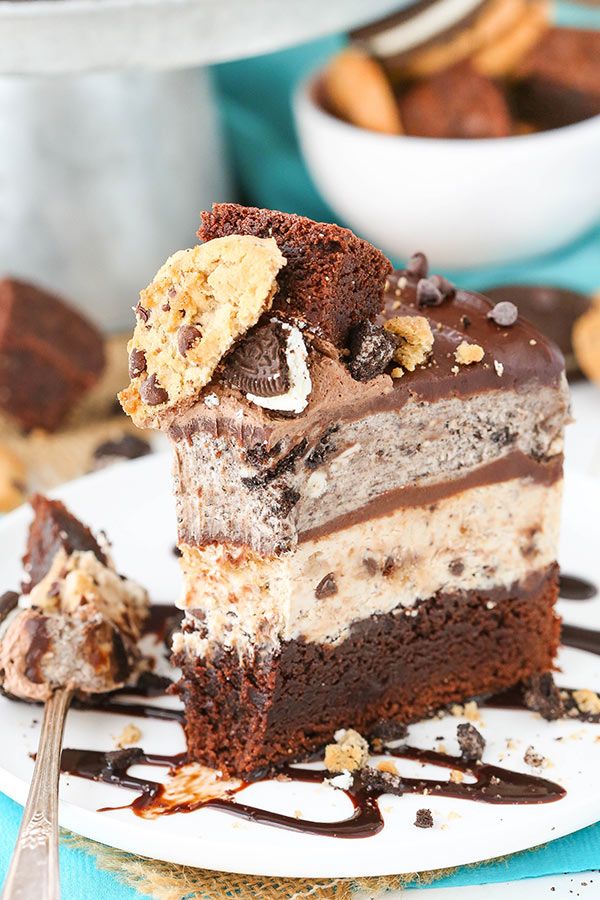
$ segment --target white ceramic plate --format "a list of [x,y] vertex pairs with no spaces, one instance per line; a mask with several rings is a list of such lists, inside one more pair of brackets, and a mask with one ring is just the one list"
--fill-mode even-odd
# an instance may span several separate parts
[[[353,840],[318,837],[241,821],[217,810],[205,809],[149,821],[136,817],[129,809],[100,813],[97,808],[127,803],[136,795],[116,787],[63,776],[61,783],[60,821],[62,826],[109,845],[154,858],[220,870],[262,875],[323,877],[379,875],[431,869],[474,862],[538,845],[600,820],[600,784],[597,779],[599,726],[570,722],[547,723],[531,713],[484,709],[482,730],[487,742],[484,760],[522,771],[530,771],[523,761],[524,750],[531,744],[552,762],[542,774],[566,787],[568,796],[558,802],[533,806],[499,806],[423,796],[383,797],[380,802],[386,825],[376,837]],[[156,602],[173,601],[178,593],[178,568],[172,550],[175,528],[168,455],[162,454],[131,463],[122,464],[74,483],[59,492],[75,513],[98,529],[105,528],[114,543],[114,554],[120,570],[146,583]],[[600,485],[582,476],[570,476],[567,481],[561,560],[566,571],[600,581],[595,511],[600,507]],[[0,744],[0,789],[23,803],[33,767],[28,754],[36,750],[41,709],[0,698],[0,720],[4,737]],[[305,818],[335,820],[351,812],[351,803],[343,793],[324,785],[273,782],[254,785],[241,794],[248,803],[293,815],[299,810]],[[70,711],[64,746],[114,750],[114,739],[131,719],[107,713]],[[29,513],[23,508],[0,522],[0,585],[3,590],[17,585]],[[600,689],[600,657],[571,649],[561,651],[559,684]],[[145,751],[172,754],[185,749],[181,727],[169,722],[138,720]],[[448,753],[458,752],[454,739],[458,720],[450,716],[411,726],[411,744],[432,748],[442,734]],[[568,621],[597,626],[600,621],[600,598],[585,603],[563,602],[560,609]],[[428,831],[413,826],[417,808],[431,807],[436,826]],[[407,775],[414,764],[400,761],[399,770]],[[160,770],[152,770],[151,778],[160,777]],[[515,749],[506,750],[508,737]]]

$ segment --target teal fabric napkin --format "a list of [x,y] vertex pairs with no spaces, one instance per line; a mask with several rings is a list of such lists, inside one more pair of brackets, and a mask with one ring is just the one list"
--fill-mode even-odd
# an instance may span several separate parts
[[[240,199],[251,204],[302,213],[318,220],[334,220],[334,215],[317,194],[299,155],[289,103],[289,94],[298,80],[325,61],[343,42],[339,36],[251,60],[216,66],[214,72],[230,155],[237,175]],[[600,827],[599,823],[557,840],[540,849],[474,868],[465,868],[437,882],[436,886],[460,886],[521,879],[546,875],[600,868]],[[572,245],[548,257],[536,259],[523,264],[453,274],[464,287],[481,288],[505,281],[547,282],[587,291],[600,289],[600,224]],[[63,900],[85,900],[89,897],[101,897],[105,900],[133,900],[141,894],[121,884],[115,876],[97,870],[93,858],[84,852],[64,847],[60,849]],[[0,884],[4,879],[21,817],[21,808],[0,793]],[[558,20],[564,24],[600,28],[600,11],[563,3],[558,10]]]

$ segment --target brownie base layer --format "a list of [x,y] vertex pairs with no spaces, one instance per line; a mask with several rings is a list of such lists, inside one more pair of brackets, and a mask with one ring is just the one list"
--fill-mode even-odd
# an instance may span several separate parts
[[356,624],[347,640],[335,645],[289,641],[276,654],[264,655],[242,665],[235,653],[223,653],[209,660],[174,658],[184,672],[178,688],[185,704],[187,745],[190,758],[234,776],[249,776],[262,768],[308,755],[328,742],[339,727],[352,727],[367,735],[381,718],[409,722],[429,716],[440,707],[512,686],[522,679],[551,669],[559,641],[560,622],[553,609],[558,593],[558,567],[554,565],[523,584],[504,590],[439,593],[411,608],[373,617]]

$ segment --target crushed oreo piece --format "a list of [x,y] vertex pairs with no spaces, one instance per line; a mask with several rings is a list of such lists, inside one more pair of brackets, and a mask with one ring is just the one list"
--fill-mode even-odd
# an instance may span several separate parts
[[327,429],[318,442],[305,459],[305,466],[310,469],[315,469],[322,465],[330,454],[336,451],[337,448],[334,442],[331,441],[331,436],[339,430],[339,425],[333,425]]
[[318,599],[322,599],[334,595],[339,592],[333,571],[323,577],[315,589],[315,597]]
[[285,487],[282,491],[279,498],[278,510],[277,510],[279,517],[286,518],[294,507],[298,502],[300,498],[300,493],[296,490],[290,487]]
[[434,823],[432,813],[430,809],[426,808],[422,808],[417,810],[416,817],[414,823],[416,827],[425,829],[432,828]]
[[435,307],[441,305],[444,301],[444,296],[440,288],[430,279],[423,278],[417,283],[416,296],[417,302],[419,307]]
[[365,320],[350,331],[349,346],[350,356],[348,360],[348,369],[355,380],[366,382],[383,373],[392,359],[398,343],[394,335],[381,326]]
[[228,358],[224,371],[224,381],[246,393],[250,393],[260,397],[274,397],[285,393],[289,387],[289,374],[285,357],[286,340],[281,323],[271,322],[254,329],[241,341]]
[[133,378],[143,374],[146,370],[147,367],[146,358],[144,351],[140,349],[134,348],[131,352],[129,358],[129,374],[130,378]]
[[287,472],[293,470],[298,459],[305,453],[308,441],[304,438],[284,456],[271,468],[253,476],[242,477],[241,482],[250,490],[255,490],[268,484]]
[[421,278],[427,278],[429,270],[428,260],[425,254],[421,252],[417,252],[411,256],[407,263],[405,271],[410,276]]
[[153,374],[145,379],[140,388],[140,395],[143,401],[150,406],[156,406],[169,401],[168,392],[160,385],[155,374]]
[[516,323],[518,316],[518,309],[516,305],[510,301],[499,301],[487,314],[487,318],[492,320],[498,325],[502,327],[510,327]]
[[130,460],[142,457],[151,453],[151,446],[147,441],[135,435],[125,433],[122,437],[112,440],[105,441],[97,446],[93,452],[93,456],[96,461],[102,461],[111,458]]
[[386,793],[398,796],[402,796],[404,792],[401,776],[369,766],[365,766],[354,774],[353,786],[355,790],[363,792],[367,794],[374,793]]
[[191,325],[183,325],[178,329],[177,336],[177,342],[178,350],[181,356],[185,357],[190,349],[200,340],[202,335],[200,330],[197,326]]
[[564,714],[564,704],[559,690],[556,685],[552,674],[549,672],[532,676],[523,683],[523,700],[528,709],[539,713],[545,720],[552,721],[561,718]]
[[380,719],[375,724],[370,731],[370,736],[371,740],[376,740],[385,744],[391,742],[405,739],[408,734],[408,725],[395,719]]
[[461,752],[462,759],[467,762],[479,762],[482,757],[486,742],[480,732],[470,723],[462,723],[457,726],[457,737]]

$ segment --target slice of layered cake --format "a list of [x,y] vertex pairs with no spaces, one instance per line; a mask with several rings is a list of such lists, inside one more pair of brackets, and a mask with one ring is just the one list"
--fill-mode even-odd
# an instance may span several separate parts
[[551,669],[558,642],[556,553],[560,507],[563,429],[569,411],[561,353],[520,317],[512,303],[496,305],[428,273],[426,258],[417,253],[405,271],[391,274],[384,256],[346,230],[275,212],[220,204],[202,215],[201,246],[170,259],[142,296],[130,351],[132,382],[121,396],[125,407],[140,425],[157,424],[169,434],[173,447],[181,559],[185,580],[183,625],[174,638],[174,658],[183,673],[179,688],[185,703],[189,756],[238,776],[306,754],[328,742],[339,727],[352,727],[367,735],[382,720],[408,723],[448,704],[492,692]]

